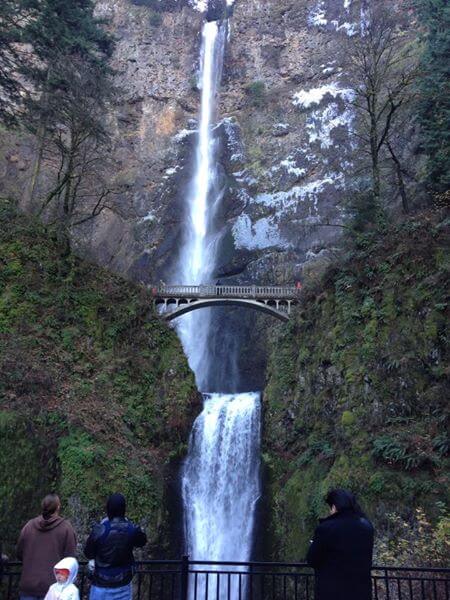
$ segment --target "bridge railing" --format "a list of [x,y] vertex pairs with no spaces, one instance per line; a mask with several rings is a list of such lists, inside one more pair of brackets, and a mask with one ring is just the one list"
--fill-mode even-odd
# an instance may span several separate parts
[[244,286],[220,285],[200,285],[196,286],[174,285],[149,286],[154,296],[164,297],[183,298],[187,297],[196,298],[212,298],[219,297],[263,299],[294,299],[298,298],[300,289],[293,286],[258,286],[254,285]]
[[[315,600],[314,591],[314,573],[305,563],[237,562],[190,561],[187,556],[179,560],[157,560],[137,562],[133,582],[133,600]],[[394,567],[377,567],[372,568],[372,596],[374,600],[448,600],[450,596],[450,569]],[[17,600],[21,565],[16,562],[3,562],[0,576],[0,597],[4,600]],[[90,584],[85,563],[81,563],[77,584],[81,600],[87,600]]]

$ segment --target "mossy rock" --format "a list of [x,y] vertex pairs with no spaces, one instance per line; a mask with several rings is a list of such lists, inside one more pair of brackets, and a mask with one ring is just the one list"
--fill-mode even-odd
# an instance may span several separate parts
[[273,545],[278,554],[275,558],[302,559],[318,517],[326,510],[322,497],[330,486],[347,487],[358,493],[381,538],[389,535],[388,513],[412,519],[416,508],[424,509],[432,525],[438,527],[441,511],[438,502],[449,502],[449,479],[447,433],[448,347],[446,333],[448,310],[446,296],[447,262],[443,260],[443,249],[448,247],[448,225],[439,213],[424,213],[377,235],[373,233],[347,241],[340,261],[330,265],[319,281],[305,281],[302,303],[287,328],[273,339],[265,395],[264,451],[268,464],[273,465],[271,483]]
[[51,489],[61,495],[65,514],[73,521],[82,540],[91,521],[103,514],[106,497],[112,492],[121,491],[127,496],[130,517],[146,525],[154,547],[168,545],[168,509],[165,503],[166,489],[185,451],[192,422],[201,406],[193,377],[176,334],[153,313],[151,299],[145,290],[62,251],[52,230],[16,212],[13,204],[1,201],[0,257],[0,396],[1,462],[0,487],[4,505],[1,536],[12,548],[22,523],[37,512],[41,496]]

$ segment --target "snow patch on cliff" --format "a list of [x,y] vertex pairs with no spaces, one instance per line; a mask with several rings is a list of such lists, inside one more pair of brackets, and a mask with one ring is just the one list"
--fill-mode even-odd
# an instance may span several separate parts
[[303,108],[308,108],[313,105],[319,105],[328,94],[335,98],[339,97],[349,102],[353,100],[355,95],[354,91],[349,88],[340,88],[337,83],[333,82],[334,83],[326,84],[317,88],[313,88],[309,90],[302,90],[293,95],[292,103],[296,106]]
[[[208,0],[190,0],[190,3],[193,8],[201,12],[205,12],[207,10],[208,4]],[[235,0],[227,0],[227,5],[229,6],[233,5]]]
[[181,142],[187,138],[189,136],[197,132],[194,130],[182,129],[173,136],[172,140],[177,143]]
[[294,186],[290,190],[271,193],[262,193],[251,199],[250,203],[262,205],[273,208],[278,216],[282,216],[290,209],[295,208],[299,202],[312,201],[316,210],[318,201],[319,194],[323,192],[327,186],[333,186],[336,188],[343,186],[343,173],[332,172],[328,174],[322,179],[312,181],[303,185]]
[[301,216],[302,222],[315,223],[320,216],[319,211],[319,202],[321,194],[325,194],[330,186],[335,190],[344,187],[344,173],[330,172],[322,179],[315,180],[305,184],[294,186],[290,190],[271,193],[262,193],[253,198],[248,197],[248,204],[263,207],[270,210],[270,215],[257,218],[253,221],[248,214],[241,214],[235,222],[232,231],[236,248],[258,250],[272,247],[286,249],[292,245],[284,239],[280,233],[278,224],[288,217],[299,218],[298,208],[300,203],[307,203],[306,210],[310,214]]
[[319,109],[312,112],[309,116],[306,125],[310,144],[318,142],[322,149],[328,149],[333,145],[332,132],[339,127],[345,127],[347,131],[351,131],[354,115],[350,109],[345,109],[342,113],[337,103],[332,102],[323,109]]
[[243,162],[245,159],[245,154],[244,147],[241,141],[239,131],[238,125],[234,119],[226,117],[228,118],[224,118],[222,122],[224,127],[227,140],[227,145],[229,152],[229,157],[231,162]]
[[290,156],[284,160],[280,162],[281,167],[282,167],[286,170],[288,174],[293,175],[297,177],[301,177],[305,175],[307,171],[303,168],[297,167],[296,161]]
[[290,246],[281,237],[277,226],[273,221],[273,217],[264,217],[252,223],[248,215],[243,214],[238,217],[234,224],[232,231],[236,248],[241,248],[251,250],[264,249],[272,247],[287,248]]
[[[335,19],[330,20],[327,16],[327,9],[325,0],[319,0],[314,9],[309,13],[308,20],[308,24],[313,27],[325,28],[337,31],[344,31],[349,36],[353,36],[358,32],[360,24],[353,22],[349,22],[345,21],[341,23]],[[349,14],[352,0],[344,0],[343,4],[343,8],[346,13]]]
[[324,0],[321,0],[309,15],[308,19],[308,23],[313,26],[325,26],[329,23],[325,17],[326,13],[325,4]]

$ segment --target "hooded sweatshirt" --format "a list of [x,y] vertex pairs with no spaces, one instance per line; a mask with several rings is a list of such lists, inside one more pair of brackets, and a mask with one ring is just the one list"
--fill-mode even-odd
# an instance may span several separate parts
[[77,588],[73,583],[76,578],[78,571],[78,563],[76,559],[72,557],[66,557],[57,563],[54,567],[54,571],[57,569],[65,569],[69,570],[69,575],[67,581],[63,583],[55,583],[51,585],[46,595],[44,600],[79,600],[79,593]]
[[30,520],[23,528],[19,538],[17,550],[18,557],[23,563],[22,571],[19,589],[23,595],[39,596],[45,596],[49,587],[54,581],[53,565],[65,557],[74,555],[76,551],[76,540],[74,531],[70,522],[63,518],[55,515],[46,520],[41,516]]

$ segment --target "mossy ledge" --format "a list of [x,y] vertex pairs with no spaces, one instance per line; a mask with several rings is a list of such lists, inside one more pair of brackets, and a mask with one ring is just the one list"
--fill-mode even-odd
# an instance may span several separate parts
[[265,397],[264,461],[267,475],[271,525],[268,537],[269,557],[288,560],[303,558],[317,519],[325,514],[324,495],[331,486],[349,487],[357,493],[377,529],[377,556],[379,560],[421,564],[441,564],[449,550],[444,534],[449,532],[448,505],[449,495],[448,440],[448,309],[446,292],[449,272],[449,221],[436,211],[418,215],[401,225],[391,227],[383,233],[362,235],[348,242],[344,254],[320,276],[306,280],[302,304],[291,321],[273,340]]
[[0,536],[6,549],[10,551],[23,522],[38,512],[41,495],[52,489],[61,495],[66,516],[70,517],[82,539],[92,520],[102,514],[106,496],[113,491],[122,491],[128,499],[129,516],[146,526],[150,540],[149,553],[167,552],[175,546],[170,538],[174,516],[168,509],[175,504],[169,490],[180,459],[185,453],[189,433],[193,419],[200,409],[200,398],[177,336],[152,312],[150,299],[145,290],[63,251],[54,232],[31,218],[18,214],[12,202],[0,200],[0,489],[2,520]]

